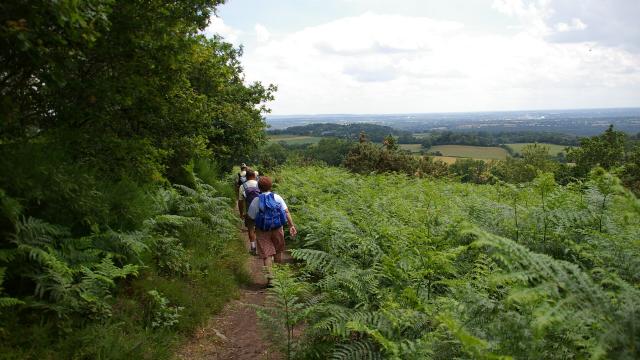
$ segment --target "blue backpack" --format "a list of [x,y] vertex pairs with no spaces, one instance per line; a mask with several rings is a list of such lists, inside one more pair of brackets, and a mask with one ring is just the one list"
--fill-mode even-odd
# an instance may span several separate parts
[[263,231],[267,231],[279,228],[285,225],[287,221],[286,213],[281,204],[276,201],[273,193],[259,194],[259,210],[255,220],[255,224],[257,228]]

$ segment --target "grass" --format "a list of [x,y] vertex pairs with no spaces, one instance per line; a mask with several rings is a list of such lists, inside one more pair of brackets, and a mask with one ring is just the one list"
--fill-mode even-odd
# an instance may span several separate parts
[[413,153],[418,153],[423,149],[421,144],[399,144],[399,147],[400,149],[409,151]]
[[292,135],[269,135],[268,138],[270,142],[284,142],[289,145],[315,144],[321,140],[321,137],[306,136]]
[[508,153],[505,149],[498,147],[484,147],[478,146],[456,145],[437,145],[432,147],[427,151],[432,152],[439,151],[445,157],[471,158],[485,160],[504,160],[508,157]]
[[[539,143],[539,145],[543,145],[549,147],[549,153],[554,156],[558,154],[559,153],[565,153],[565,148],[569,146],[564,145],[560,145],[547,143]],[[521,153],[522,149],[527,145],[531,145],[534,143],[513,143],[511,144],[504,144],[507,146],[517,153]]]

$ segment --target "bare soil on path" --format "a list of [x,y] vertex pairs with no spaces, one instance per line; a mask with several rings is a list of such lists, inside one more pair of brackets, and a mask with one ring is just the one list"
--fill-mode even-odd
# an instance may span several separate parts
[[[265,287],[267,282],[263,272],[263,265],[262,260],[256,257],[251,257],[246,265],[251,276],[252,283],[241,289],[239,298],[228,303],[219,314],[209,320],[205,326],[197,330],[193,336],[177,353],[177,359],[254,359],[275,360],[282,359],[281,355],[270,349],[269,344],[263,340],[256,312],[252,305],[263,305],[266,297]],[[248,252],[249,246],[247,234],[243,231],[243,237]]]

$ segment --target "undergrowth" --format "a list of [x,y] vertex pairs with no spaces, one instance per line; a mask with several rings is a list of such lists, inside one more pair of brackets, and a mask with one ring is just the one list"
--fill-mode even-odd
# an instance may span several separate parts
[[[8,280],[13,290],[10,295],[0,292],[0,359],[171,359],[178,344],[237,293],[237,285],[249,279],[243,267],[246,256],[237,231],[237,221],[232,212],[231,199],[218,195],[233,193],[231,182],[217,180],[209,173],[206,184],[195,175],[191,186],[164,187],[148,195],[144,203],[154,211],[132,231],[96,230],[92,235],[75,238],[70,230],[35,218],[22,216],[16,202],[2,195],[3,214],[12,220],[15,230],[9,235],[13,246],[0,250],[0,280]],[[29,294],[26,290],[33,285],[36,292]]]
[[[402,175],[357,175],[341,169],[324,167],[283,168],[277,175],[277,191],[285,197],[299,228],[299,236],[291,255],[300,262],[298,271],[277,270],[268,311],[264,311],[265,325],[279,332],[280,343],[289,350],[289,358],[312,359],[441,359],[464,358],[487,359],[632,359],[640,357],[640,230],[640,201],[621,187],[618,178],[599,169],[594,170],[587,181],[566,187],[557,185],[551,174],[540,173],[535,180],[522,186],[461,184],[445,180],[419,179]],[[292,324],[302,331],[290,338]]]

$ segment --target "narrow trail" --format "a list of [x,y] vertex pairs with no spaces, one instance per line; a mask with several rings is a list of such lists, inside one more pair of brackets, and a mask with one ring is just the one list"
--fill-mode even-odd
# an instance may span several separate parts
[[[265,285],[267,281],[263,273],[262,259],[252,256],[246,264],[252,280],[251,284],[240,289],[240,295],[238,299],[230,301],[226,306],[203,327],[197,330],[193,336],[177,353],[177,359],[254,359],[277,360],[282,358],[279,354],[274,352],[263,339],[255,310],[251,305],[263,305],[266,297]],[[248,237],[245,229],[242,234],[247,252],[249,248]]]

